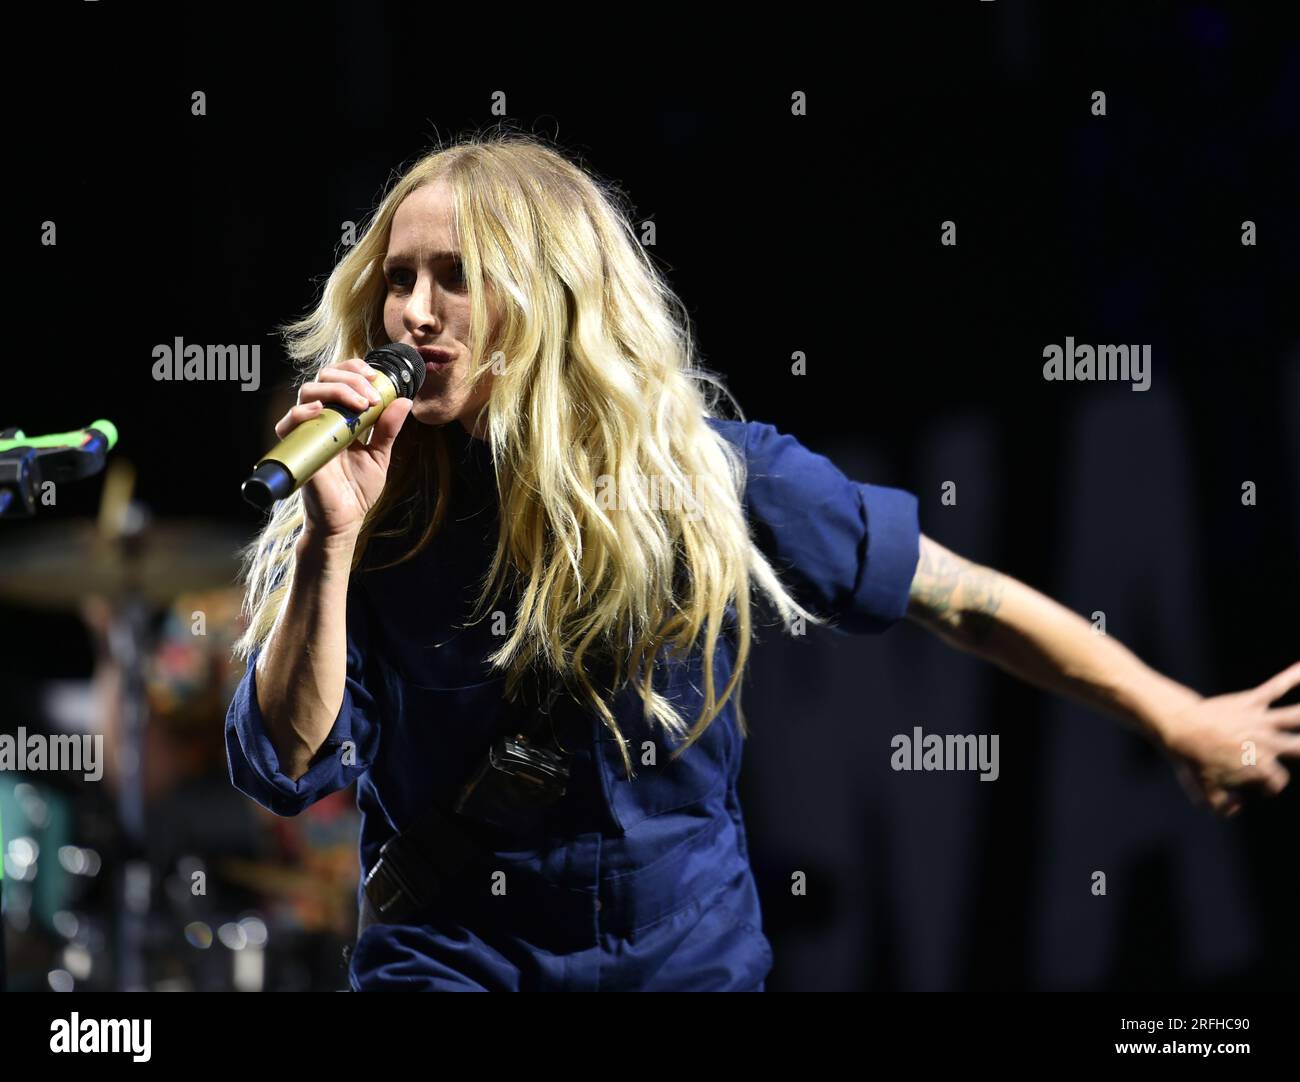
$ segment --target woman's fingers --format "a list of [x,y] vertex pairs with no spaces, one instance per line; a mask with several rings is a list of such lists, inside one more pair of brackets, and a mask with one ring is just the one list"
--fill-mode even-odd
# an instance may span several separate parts
[[363,375],[368,379],[378,374],[378,370],[369,365],[363,359],[354,357],[340,362],[333,367],[337,369],[341,369]]
[[1204,794],[1205,802],[1214,814],[1222,816],[1226,814],[1231,803],[1231,798],[1228,790],[1216,787],[1211,789]]
[[368,445],[368,450],[385,457],[389,455],[393,442],[403,425],[413,406],[413,401],[403,396],[392,402],[382,413],[372,428],[372,436]]
[[1279,763],[1275,762],[1272,768],[1264,775],[1263,784],[1265,789],[1271,796],[1277,796],[1284,790],[1290,779],[1290,773]]
[[[380,372],[359,358],[349,358],[334,365],[321,369],[311,381],[303,384],[299,391],[299,402],[318,400],[337,402],[363,409],[378,403],[381,398],[371,382]],[[327,385],[344,385],[354,392],[354,397],[338,397],[341,393],[338,388]]]
[[1297,661],[1253,690],[1253,694],[1265,704],[1270,704],[1286,694],[1295,687],[1300,686],[1300,661]]
[[1290,781],[1290,774],[1274,752],[1262,755],[1259,763],[1249,769],[1248,773],[1237,776],[1237,784],[1245,786],[1258,787],[1272,797],[1281,793]]
[[379,394],[358,374],[326,369],[320,374],[317,380],[304,384],[299,391],[299,403],[314,400],[333,402],[351,409],[363,411],[380,402]]
[[312,401],[294,406],[276,423],[274,430],[277,438],[283,439],[295,428],[304,421],[319,414],[323,407],[321,401]]
[[315,401],[340,405],[350,410],[363,411],[373,404],[368,397],[347,383],[339,381],[314,381],[304,384],[300,389],[300,404]]
[[332,367],[323,369],[317,379],[323,379],[326,373],[330,373],[335,378],[345,375],[359,377],[361,384],[353,384],[356,388],[367,395],[374,390],[372,382],[381,372],[360,359],[353,357],[345,360]]
[[1272,709],[1268,713],[1269,719],[1281,729],[1289,729],[1300,727],[1300,704],[1295,704],[1284,707]]
[[[359,358],[351,358],[335,366],[322,369],[314,380],[304,383],[299,390],[299,401],[275,426],[276,436],[282,439],[302,422],[318,414],[325,404],[336,404],[362,413],[383,400],[367,377],[379,373]],[[399,399],[383,412],[376,423],[368,444],[373,450],[375,439],[382,439],[385,452],[401,427],[410,404],[403,410],[393,411]]]
[[336,403],[347,406],[368,406],[368,400],[356,389],[342,381],[317,380],[303,384],[299,391],[299,403],[304,404],[313,401]]
[[1189,763],[1181,759],[1174,761],[1175,776],[1188,798],[1194,805],[1201,806],[1206,804],[1206,794],[1195,771]]

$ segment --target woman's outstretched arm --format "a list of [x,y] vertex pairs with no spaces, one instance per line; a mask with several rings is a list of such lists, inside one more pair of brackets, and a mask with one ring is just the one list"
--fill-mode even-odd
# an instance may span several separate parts
[[1270,795],[1282,791],[1290,777],[1280,759],[1300,757],[1300,704],[1271,709],[1269,705],[1300,683],[1300,661],[1253,689],[1208,698],[1150,668],[1119,641],[1095,630],[1087,620],[1014,578],[966,560],[922,534],[917,569],[910,590],[908,618],[932,630],[949,644],[981,657],[1034,686],[1066,696],[1132,725],[1170,755],[1190,796],[1204,800],[1215,812],[1231,816],[1240,807],[1239,788],[1261,785]]

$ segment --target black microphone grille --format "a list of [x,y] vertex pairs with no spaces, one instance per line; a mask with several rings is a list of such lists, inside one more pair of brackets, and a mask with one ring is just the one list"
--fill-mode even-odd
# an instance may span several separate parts
[[416,348],[403,343],[391,342],[368,353],[365,358],[366,363],[387,373],[403,396],[413,399],[420,390],[426,375],[425,360]]

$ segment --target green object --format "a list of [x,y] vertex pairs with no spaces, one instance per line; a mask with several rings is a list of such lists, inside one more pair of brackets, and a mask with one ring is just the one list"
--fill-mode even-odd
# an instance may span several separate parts
[[[16,437],[0,440],[0,453],[18,447],[52,448],[63,447],[77,448],[85,440],[84,429],[70,432],[60,433],[37,437],[25,437],[20,430]],[[118,438],[117,428],[112,422],[105,419],[98,419],[86,427],[98,430],[106,439],[109,451],[116,445]]]

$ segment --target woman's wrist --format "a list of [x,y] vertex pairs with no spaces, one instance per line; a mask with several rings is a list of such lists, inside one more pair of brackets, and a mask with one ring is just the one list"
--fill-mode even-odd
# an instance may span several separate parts
[[335,533],[325,532],[306,523],[296,545],[296,552],[299,558],[310,558],[334,560],[343,557],[350,561],[360,534],[359,527]]
[[1134,696],[1132,712],[1139,725],[1152,741],[1166,751],[1178,751],[1185,728],[1184,721],[1189,710],[1202,702],[1204,697],[1190,688],[1151,670],[1138,694]]

